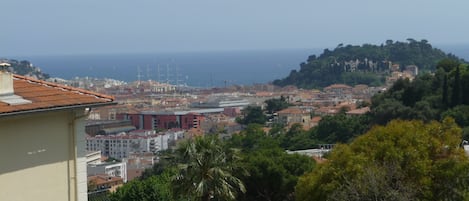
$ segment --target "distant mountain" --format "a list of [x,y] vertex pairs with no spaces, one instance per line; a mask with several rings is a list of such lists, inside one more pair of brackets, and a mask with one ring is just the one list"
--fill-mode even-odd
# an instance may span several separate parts
[[407,42],[403,42],[388,40],[384,44],[378,45],[365,44],[361,46],[346,45],[340,44],[333,50],[325,49],[319,57],[312,55],[304,62],[300,64],[300,71],[292,70],[286,78],[275,80],[273,83],[280,86],[293,85],[303,88],[321,88],[336,83],[341,83],[350,85],[365,84],[374,86],[382,84],[385,79],[384,77],[389,74],[391,68],[398,68],[403,71],[407,66],[416,65],[420,72],[430,72],[434,70],[438,61],[447,58],[453,59],[463,63],[465,61],[452,54],[448,54],[439,49],[432,47],[427,40],[417,41],[413,39],[407,39]]
[[0,63],[8,63],[11,65],[9,69],[10,72],[17,74],[35,78],[37,79],[44,80],[50,77],[48,74],[42,72],[41,69],[33,65],[33,64],[26,60],[20,61],[9,59],[1,59],[0,57]]

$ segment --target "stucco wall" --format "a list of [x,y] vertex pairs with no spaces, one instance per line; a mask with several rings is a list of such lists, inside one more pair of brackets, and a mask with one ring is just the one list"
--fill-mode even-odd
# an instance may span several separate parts
[[[27,115],[20,115],[12,117],[0,117],[0,199],[12,201],[19,200],[60,201],[73,200],[77,199],[82,201],[85,197],[82,194],[77,197],[76,192],[84,193],[82,183],[86,182],[86,169],[81,167],[84,154],[82,148],[78,148],[78,153],[74,143],[83,144],[80,140],[85,140],[80,136],[76,136],[72,133],[80,132],[84,128],[79,128],[81,123],[76,127],[74,119],[76,114],[71,111],[63,111],[59,112],[46,112]],[[80,166],[77,168],[74,158],[76,157],[82,158],[78,161]],[[85,181],[80,177],[84,175]],[[79,182],[81,187],[76,187]],[[75,176],[78,171],[78,178]],[[79,173],[84,170],[85,173]],[[86,193],[86,185],[84,190]]]

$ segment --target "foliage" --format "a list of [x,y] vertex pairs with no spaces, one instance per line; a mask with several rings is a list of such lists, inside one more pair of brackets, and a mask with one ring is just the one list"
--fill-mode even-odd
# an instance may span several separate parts
[[5,62],[11,64],[10,71],[16,74],[23,75],[31,77],[34,77],[42,80],[47,79],[51,76],[42,72],[41,71],[38,67],[33,66],[29,61],[23,60],[22,61],[14,60],[2,59],[0,58],[1,63]]
[[324,116],[321,120],[317,126],[312,129],[312,134],[317,140],[322,142],[331,144],[338,143],[345,143],[357,136],[362,134],[366,132],[370,127],[370,120],[368,115],[352,116],[348,116],[344,114],[339,114],[332,116]]
[[267,120],[267,118],[263,111],[261,107],[253,106],[249,106],[243,110],[244,117],[241,119],[237,119],[238,123],[245,124],[243,125],[254,124],[259,124],[264,125]]
[[246,170],[248,174],[243,174],[239,175],[246,186],[247,191],[243,197],[239,197],[238,200],[269,200],[273,201],[278,200],[293,200],[293,193],[298,177],[306,172],[311,170],[314,165],[314,161],[310,158],[294,154],[288,154],[280,146],[277,136],[270,136],[263,131],[261,126],[254,124],[250,124],[247,129],[238,135],[233,136],[227,143],[228,147],[241,149],[241,166]]
[[110,194],[110,200],[113,201],[171,201],[176,200],[172,197],[171,188],[171,180],[172,176],[175,172],[171,170],[165,170],[162,174],[158,175],[154,175],[143,180],[138,179],[130,181],[123,186],[117,189],[115,193]]
[[263,129],[262,125],[254,124],[249,124],[247,128],[237,135],[233,135],[231,139],[227,142],[227,146],[233,148],[238,148],[246,152],[247,151],[257,150],[263,148],[270,148],[278,146],[278,141],[271,137],[267,136]]
[[298,200],[417,200],[468,200],[469,160],[460,146],[461,140],[461,130],[452,119],[446,119],[441,123],[437,122],[425,123],[421,121],[409,121],[395,120],[384,126],[376,126],[365,134],[357,138],[349,145],[338,145],[331,153],[330,160],[300,178],[295,191]]
[[306,62],[300,64],[300,70],[292,70],[290,74],[286,78],[274,81],[274,84],[280,86],[293,85],[304,88],[321,88],[336,83],[342,83],[350,85],[365,84],[375,86],[382,84],[384,80],[383,75],[389,71],[389,66],[393,64],[399,64],[402,70],[409,65],[416,65],[421,72],[425,72],[434,71],[438,62],[443,59],[451,59],[451,61],[463,61],[452,54],[446,54],[442,51],[433,47],[425,40],[417,41],[409,38],[407,42],[392,41],[388,40],[385,44],[377,45],[365,44],[361,46],[343,45],[339,45],[333,51],[325,49],[321,55],[317,56],[315,55],[309,56]]
[[280,145],[283,149],[290,150],[295,150],[310,149],[316,147],[318,143],[318,141],[312,133],[305,130],[304,130],[302,125],[298,123],[291,125],[290,129],[282,135],[278,135],[274,137],[279,141]]
[[276,99],[269,99],[265,101],[266,105],[266,109],[269,114],[273,114],[275,112],[288,108],[289,104],[285,98],[286,97],[281,96],[280,98]]
[[446,116],[453,116],[461,127],[469,126],[469,121],[462,120],[464,115],[461,115],[460,109],[464,109],[463,105],[469,105],[469,95],[463,92],[469,89],[469,72],[467,64],[461,64],[457,61],[453,61],[446,59],[439,63],[437,71],[433,74],[424,74],[417,77],[412,81],[401,79],[396,82],[390,89],[383,93],[375,95],[372,99],[371,114],[374,123],[381,124],[385,124],[391,120],[396,118],[409,120],[414,119],[418,119],[427,122],[434,120],[439,120]]
[[246,190],[242,181],[233,174],[237,169],[235,164],[239,159],[235,151],[224,149],[221,142],[218,138],[211,136],[206,136],[189,140],[179,146],[176,152],[179,157],[179,172],[173,180],[172,184],[174,188],[174,195],[184,198],[191,198],[204,201],[212,199],[219,200],[235,200],[238,193],[244,193]]
[[150,168],[145,169],[142,173],[142,174],[139,178],[140,180],[144,180],[153,176],[162,174],[169,168],[176,166],[176,161],[175,161],[177,156],[171,151],[173,150],[169,150],[165,151],[160,151],[158,154],[158,161]]
[[283,150],[278,147],[273,148],[265,148],[249,152],[243,154],[243,162],[244,166],[249,173],[249,175],[241,177],[246,186],[247,190],[243,200],[254,201],[262,200],[269,201],[275,201],[294,200],[293,193],[299,176],[311,170],[314,164],[313,160],[305,156],[301,156],[296,154],[288,154]]

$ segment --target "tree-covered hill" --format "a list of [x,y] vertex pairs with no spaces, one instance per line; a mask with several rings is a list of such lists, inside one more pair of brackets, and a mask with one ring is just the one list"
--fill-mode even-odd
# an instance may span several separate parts
[[346,45],[340,44],[333,50],[325,49],[322,54],[318,56],[314,55],[309,56],[306,62],[300,63],[300,70],[292,70],[286,78],[274,81],[273,83],[280,86],[293,85],[303,88],[321,88],[336,83],[342,83],[350,85],[365,84],[374,86],[383,84],[384,77],[389,71],[394,64],[398,64],[400,70],[404,70],[407,66],[414,65],[418,67],[421,72],[425,72],[434,71],[438,61],[447,58],[463,62],[464,61],[454,55],[448,54],[439,49],[435,48],[425,40],[417,41],[413,39],[407,39],[407,42],[403,42],[388,40],[383,44],[379,45],[365,44],[360,46]]
[[0,57],[0,63],[8,63],[12,66],[7,70],[13,73],[30,77],[43,80],[49,78],[49,74],[44,73],[37,67],[28,61],[24,60],[21,61],[9,59],[1,59]]

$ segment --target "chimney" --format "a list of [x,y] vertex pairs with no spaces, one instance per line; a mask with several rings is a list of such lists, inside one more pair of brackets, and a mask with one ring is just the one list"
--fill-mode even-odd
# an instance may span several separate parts
[[0,102],[2,102],[6,103],[10,105],[19,105],[32,103],[32,101],[24,99],[23,97],[14,94],[13,79],[13,74],[7,71],[7,68],[11,66],[10,65],[9,63],[0,63]]
[[13,86],[13,75],[7,71],[7,68],[11,66],[10,65],[9,63],[0,63],[0,96],[11,95],[15,94],[14,93]]

